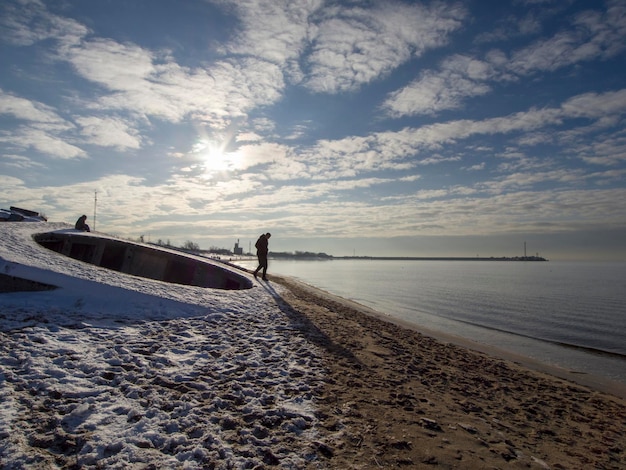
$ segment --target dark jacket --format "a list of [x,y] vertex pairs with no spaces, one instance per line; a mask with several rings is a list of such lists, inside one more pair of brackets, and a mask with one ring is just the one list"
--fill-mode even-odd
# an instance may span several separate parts
[[255,244],[256,250],[257,248],[257,255],[267,255],[268,253],[268,240],[265,234],[262,234],[259,238]]
[[77,221],[75,225],[75,229],[85,231],[90,231],[90,230],[89,226],[85,223],[86,219],[86,216],[82,215]]

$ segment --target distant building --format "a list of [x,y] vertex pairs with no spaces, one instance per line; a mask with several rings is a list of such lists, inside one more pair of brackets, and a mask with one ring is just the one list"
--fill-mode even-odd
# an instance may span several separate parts
[[239,246],[239,238],[235,244],[234,249],[233,251],[234,255],[243,255],[243,248]]

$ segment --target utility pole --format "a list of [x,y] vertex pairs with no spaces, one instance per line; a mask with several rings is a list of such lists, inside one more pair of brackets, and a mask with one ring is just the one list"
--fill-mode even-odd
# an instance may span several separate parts
[[94,207],[93,226],[93,231],[97,230],[96,229],[96,225],[97,203],[97,189],[94,193]]

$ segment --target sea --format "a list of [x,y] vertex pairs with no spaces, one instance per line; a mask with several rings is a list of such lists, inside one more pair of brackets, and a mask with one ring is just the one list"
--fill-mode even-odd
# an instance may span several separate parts
[[[456,336],[536,360],[545,364],[581,374],[589,374],[626,384],[626,262],[509,261],[344,259],[312,260],[270,259],[268,272],[293,278],[338,296],[352,300],[387,315],[430,330]],[[248,269],[256,268],[256,260],[240,260],[233,263]]]

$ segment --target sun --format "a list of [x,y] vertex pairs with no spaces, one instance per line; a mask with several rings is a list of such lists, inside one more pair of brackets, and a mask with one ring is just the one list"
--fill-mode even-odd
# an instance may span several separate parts
[[200,163],[204,170],[205,174],[210,175],[237,170],[241,159],[238,152],[229,152],[225,150],[226,143],[219,143],[209,140],[202,139],[195,144],[193,148],[193,153],[199,157]]

